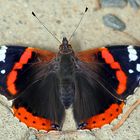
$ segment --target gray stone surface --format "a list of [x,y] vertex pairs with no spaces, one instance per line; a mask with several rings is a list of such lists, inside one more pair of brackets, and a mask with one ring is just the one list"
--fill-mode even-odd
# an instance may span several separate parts
[[[86,6],[88,6],[89,10],[85,16],[84,19],[75,35],[70,42],[76,51],[83,50],[95,47],[100,47],[109,44],[132,44],[137,45],[140,43],[131,37],[133,36],[138,39],[140,38],[140,17],[140,11],[135,12],[129,5],[122,9],[116,8],[115,10],[112,8],[107,8],[96,10],[98,5],[94,0],[83,1],[81,0],[58,0],[60,1],[54,0],[38,0],[34,1],[30,0],[0,0],[0,34],[1,44],[17,44],[43,48],[51,50],[57,52],[59,44],[37,21],[31,14],[32,11],[34,11],[46,26],[61,40],[64,35],[69,38],[76,26]],[[41,132],[37,135],[37,139],[44,140],[52,140],[56,139],[63,140],[92,140],[129,140],[131,139],[136,140],[140,139],[140,106],[138,106],[131,114],[124,124],[115,132],[111,131],[112,126],[116,124],[120,119],[122,115],[113,121],[111,125],[107,125],[100,129],[96,129],[92,131],[78,131],[73,129],[74,127],[72,126],[68,128],[67,127],[74,124],[73,120],[66,120],[65,131],[59,132],[50,132],[45,134]],[[27,128],[24,124],[18,121],[5,106],[11,105],[6,99],[1,96],[0,95],[0,99],[5,105],[0,104],[0,140],[21,140],[36,139],[35,135],[36,131],[34,133],[30,133],[31,130]],[[130,37],[122,32],[113,31],[109,28],[105,27],[102,22],[102,16],[108,13],[112,13],[117,15],[125,22],[127,27],[125,31],[130,34]],[[124,109],[123,114],[140,96],[140,91],[136,91],[138,92],[129,99]],[[74,131],[69,131],[72,129]]]

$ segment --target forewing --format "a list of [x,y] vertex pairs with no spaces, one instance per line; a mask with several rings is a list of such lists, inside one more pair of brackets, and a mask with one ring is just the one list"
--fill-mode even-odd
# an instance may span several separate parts
[[18,46],[8,46],[3,45],[0,49],[0,92],[9,99],[13,99],[14,98],[21,92],[22,92],[31,81],[30,77],[33,75],[32,70],[33,65],[37,65],[37,64],[45,62],[47,63],[52,60],[55,56],[55,53],[50,52],[48,51],[36,49],[28,47]]
[[136,87],[137,88],[139,86],[140,72],[140,49],[138,46],[126,45],[122,45],[118,46],[109,46],[101,48],[78,53],[77,56],[80,60],[89,64],[95,65],[99,67],[97,68],[101,71],[99,75],[115,89],[117,94],[125,98],[129,95],[132,94]]

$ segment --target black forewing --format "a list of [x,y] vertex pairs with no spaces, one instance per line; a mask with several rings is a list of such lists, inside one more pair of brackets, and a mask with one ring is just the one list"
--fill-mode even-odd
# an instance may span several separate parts
[[[39,64],[43,63],[47,63],[52,60],[55,55],[55,53],[45,50],[38,49],[27,47],[20,46],[3,45],[0,49],[0,94],[4,95],[5,96],[9,99],[13,99],[17,97],[23,90],[35,80],[34,78],[38,76],[33,77],[35,72],[37,75],[37,71],[39,71],[40,70],[35,68],[40,67]],[[17,92],[13,94],[10,90],[9,92],[9,86],[11,86],[12,86],[13,84],[17,91]],[[13,75],[9,77],[9,76],[12,72],[17,73]],[[8,79],[12,83],[9,85],[7,83]],[[18,66],[15,68],[16,64]],[[4,73],[1,72],[4,71]],[[34,72],[33,70],[34,68]],[[35,67],[36,66],[38,67]]]

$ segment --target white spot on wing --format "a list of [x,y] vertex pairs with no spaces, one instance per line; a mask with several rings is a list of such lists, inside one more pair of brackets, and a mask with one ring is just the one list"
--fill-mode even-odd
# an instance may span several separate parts
[[127,47],[129,55],[129,61],[136,61],[138,59],[137,52],[132,45],[131,45]]
[[138,57],[137,55],[129,54],[129,57],[130,61],[135,61],[139,58]]
[[126,48],[130,49],[133,49],[133,45],[130,45]]
[[5,62],[6,54],[7,47],[5,46],[1,46],[0,51],[0,61],[1,61]]
[[140,64],[137,64],[136,67],[136,69],[139,73],[140,71]]
[[129,69],[129,73],[133,73],[134,71],[131,69]]
[[5,74],[6,71],[5,70],[1,70],[1,74]]
[[137,51],[133,48],[129,48],[128,46],[128,51],[131,55],[132,54],[136,55],[137,53]]

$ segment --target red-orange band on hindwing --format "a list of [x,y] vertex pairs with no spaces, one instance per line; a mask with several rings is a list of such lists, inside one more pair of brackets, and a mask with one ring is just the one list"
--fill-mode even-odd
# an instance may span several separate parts
[[52,130],[51,124],[53,123],[48,119],[47,119],[40,117],[34,116],[23,107],[21,107],[17,109],[13,107],[13,111],[15,116],[22,122],[26,124],[28,127],[32,127],[37,129],[38,130],[43,130],[47,131]]
[[94,116],[90,118],[86,121],[87,125],[86,124],[85,129],[89,129],[98,128],[102,127],[103,125],[111,123],[112,120],[118,117],[118,116],[122,111],[122,109],[124,105],[124,103],[122,103],[119,105],[115,103],[113,104],[106,110],[105,111],[105,112],[98,115]]
[[118,94],[122,94],[126,89],[127,83],[127,77],[123,70],[121,68],[120,64],[116,61],[114,59],[112,55],[107,48],[101,48],[101,54],[107,64],[109,64],[112,69],[117,70],[116,73],[117,80],[119,81],[119,84],[117,88],[117,92]]
[[14,83],[16,81],[17,77],[17,70],[22,69],[23,65],[28,63],[29,60],[32,56],[32,50],[34,49],[30,48],[26,48],[22,55],[21,56],[19,62],[16,62],[12,70],[8,75],[7,80],[7,88],[9,92],[13,95],[16,95],[17,93],[18,92]]

